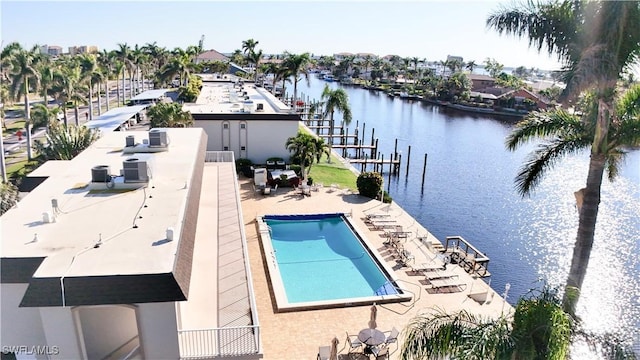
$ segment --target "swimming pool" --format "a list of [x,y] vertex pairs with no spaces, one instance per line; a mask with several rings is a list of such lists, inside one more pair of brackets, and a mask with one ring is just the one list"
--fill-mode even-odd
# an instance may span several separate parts
[[264,253],[269,270],[272,287],[279,310],[288,309],[330,307],[389,301],[402,301],[411,299],[395,286],[392,274],[369,248],[346,217],[342,214],[316,214],[314,215],[266,215],[258,219]]

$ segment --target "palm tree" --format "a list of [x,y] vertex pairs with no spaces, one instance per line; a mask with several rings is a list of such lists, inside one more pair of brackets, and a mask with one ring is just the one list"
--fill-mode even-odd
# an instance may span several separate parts
[[131,50],[127,43],[121,44],[123,43],[118,43],[118,48],[115,52],[119,61],[123,64],[122,71],[122,94],[123,92],[122,100],[122,104],[125,105],[126,94],[125,85],[125,71],[126,69],[131,77],[133,65],[131,61]]
[[50,108],[44,104],[35,104],[32,113],[32,123],[34,128],[41,127],[48,127],[52,123],[58,121],[58,116],[61,112],[61,107],[57,106]]
[[285,145],[288,150],[293,153],[292,158],[294,162],[297,161],[301,167],[301,179],[304,180],[307,173],[305,169],[308,163],[309,167],[314,161],[316,150],[314,137],[307,133],[300,131],[295,137],[288,138]]
[[[328,162],[330,160],[331,150],[331,149],[324,139],[320,137],[314,137],[312,141],[312,144],[314,148],[314,156],[317,163],[320,163],[321,157],[326,154]],[[310,173],[311,168],[311,164],[309,170]]]
[[89,120],[93,120],[93,85],[94,75],[97,71],[97,64],[95,55],[87,53],[79,55],[79,63],[81,74],[81,81],[88,83],[88,106]]
[[36,141],[36,149],[46,160],[70,160],[86,149],[99,138],[99,133],[94,129],[90,129],[84,126],[73,126],[75,125],[64,126],[56,122],[52,122],[48,128],[46,134],[46,144]]
[[564,62],[564,79],[567,85],[563,93],[562,100],[571,100],[586,90],[592,90],[598,105],[593,115],[596,119],[584,118],[593,121],[593,135],[590,147],[591,153],[583,203],[580,209],[578,232],[563,301],[568,311],[574,313],[588,264],[593,243],[599,204],[602,179],[605,167],[616,164],[614,154],[619,148],[614,130],[622,120],[614,107],[616,84],[622,74],[637,61],[640,54],[640,1],[596,1],[584,2],[564,0],[548,4],[530,2],[523,8],[504,9],[489,16],[486,24],[501,33],[529,37],[529,43],[540,50],[544,45],[550,54],[556,53],[559,59]]
[[348,96],[344,89],[340,88],[333,90],[326,84],[322,92],[320,102],[315,104],[310,110],[311,113],[315,112],[318,107],[323,107],[323,118],[329,117],[330,121],[329,138],[329,152],[331,151],[331,147],[333,143],[334,121],[334,115],[335,111],[340,111],[343,116],[343,120],[344,124],[349,125],[352,119],[352,115],[350,106]]
[[308,67],[312,62],[309,53],[304,53],[302,54],[288,54],[283,63],[283,64],[288,70],[291,76],[293,76],[294,91],[293,98],[293,103],[294,111],[297,111],[297,85],[299,80],[299,76],[302,75],[306,80],[307,84],[309,84],[309,78]]
[[64,105],[64,123],[66,127],[68,124],[67,111],[66,111],[68,104],[73,105],[76,125],[79,125],[79,104],[87,101],[81,94],[85,92],[86,90],[82,83],[82,76],[81,69],[76,59],[71,58],[62,64],[60,71],[56,75],[56,83],[55,90],[63,101]]
[[253,39],[250,39],[242,41],[242,50],[245,55],[253,53],[255,48],[259,42]]
[[563,360],[568,358],[571,343],[580,341],[597,345],[597,351],[606,359],[635,359],[632,350],[626,347],[623,341],[612,336],[608,337],[597,336],[583,331],[571,315],[564,311],[555,290],[546,287],[541,291],[534,291],[519,300],[513,313],[509,312],[494,319],[479,317],[464,310],[450,315],[440,309],[414,318],[405,330],[405,339],[401,349],[400,360],[436,359],[449,358],[474,360],[495,359],[520,359]]
[[465,68],[469,70],[471,74],[474,70],[477,65],[476,64],[473,60],[466,63]]
[[252,50],[247,56],[248,61],[253,64],[254,64],[254,82],[257,82],[259,69],[260,60],[261,60],[263,56],[263,52],[264,51],[260,50],[256,52]]
[[[24,104],[25,122],[28,128],[30,125],[30,108],[29,93],[31,88],[28,82],[33,81],[33,86],[37,87],[39,83],[39,74],[37,68],[39,50],[38,46],[34,46],[30,51],[22,48],[15,48],[10,54],[10,92],[15,99],[20,95],[24,95]],[[27,154],[28,160],[32,160],[32,148],[30,131],[27,131]]]
[[193,125],[193,117],[189,111],[183,111],[181,105],[177,103],[158,103],[147,110],[147,114],[150,119],[150,125],[152,128],[157,127],[188,127]]

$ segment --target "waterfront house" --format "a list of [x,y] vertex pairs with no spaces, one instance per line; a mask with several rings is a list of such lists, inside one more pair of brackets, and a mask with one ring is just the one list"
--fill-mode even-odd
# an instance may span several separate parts
[[483,89],[490,88],[495,86],[495,79],[491,76],[479,74],[467,74],[467,77],[471,80],[472,84],[471,91],[482,92],[486,93],[486,91],[482,91]]

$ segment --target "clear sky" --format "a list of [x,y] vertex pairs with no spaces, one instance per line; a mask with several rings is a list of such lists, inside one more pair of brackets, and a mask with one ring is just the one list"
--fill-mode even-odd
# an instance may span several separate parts
[[407,57],[425,58],[430,61],[445,60],[448,55],[462,56],[466,60],[481,64],[489,57],[508,67],[523,66],[551,70],[561,67],[555,58],[528,48],[528,41],[498,34],[485,26],[486,17],[503,4],[510,4],[512,0],[498,1],[479,0],[473,1],[264,1],[136,1],[2,1],[0,2],[1,20],[1,35],[3,46],[15,41],[27,47],[37,44],[59,45],[65,49],[75,45],[95,45],[102,49],[114,50],[118,43],[145,45],[154,42],[169,49],[197,44],[201,36],[205,35],[204,48],[226,53],[241,48],[242,40],[253,39],[260,41],[256,49],[262,49],[265,54],[280,53],[286,50],[293,53],[309,52],[316,55],[329,55],[341,52],[366,52],[382,56],[392,54]]

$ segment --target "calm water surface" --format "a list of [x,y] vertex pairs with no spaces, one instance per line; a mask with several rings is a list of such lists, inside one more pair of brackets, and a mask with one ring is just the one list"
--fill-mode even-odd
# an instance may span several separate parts
[[[443,242],[446,236],[461,235],[490,257],[491,286],[500,293],[504,292],[505,283],[512,284],[507,298],[511,304],[543,280],[554,286],[563,286],[568,272],[577,231],[578,217],[573,192],[585,186],[588,164],[588,152],[566,158],[551,170],[529,198],[521,198],[514,189],[513,180],[526,155],[536,146],[532,143],[514,152],[505,151],[504,141],[514,125],[510,122],[482,115],[459,112],[419,102],[406,101],[354,87],[346,87],[354,119],[349,127],[352,134],[358,120],[360,129],[366,124],[364,139],[369,142],[374,127],[380,150],[388,158],[393,151],[395,138],[403,158],[400,176],[392,177],[390,184],[385,170],[385,190],[389,184],[392,198],[420,223]],[[598,331],[621,331],[640,338],[640,178],[640,150],[628,154],[619,177],[612,183],[604,179],[595,241],[579,307],[579,313],[588,329]],[[298,92],[318,101],[325,83],[312,75],[310,86],[300,81]],[[421,188],[422,171],[425,152],[428,156],[425,186]],[[406,173],[407,148],[411,144],[411,161],[408,177]],[[287,93],[292,94],[292,86],[288,85]],[[340,86],[335,83],[327,83],[333,88]]]

